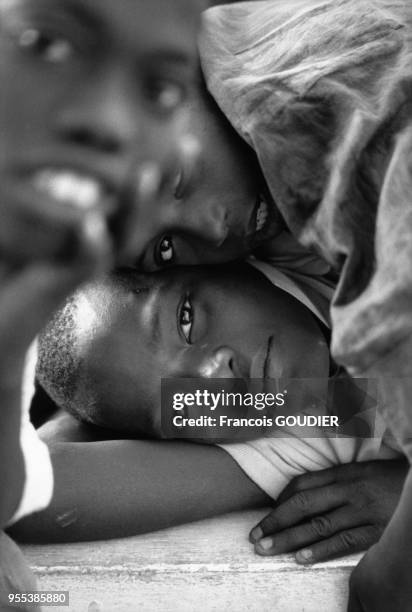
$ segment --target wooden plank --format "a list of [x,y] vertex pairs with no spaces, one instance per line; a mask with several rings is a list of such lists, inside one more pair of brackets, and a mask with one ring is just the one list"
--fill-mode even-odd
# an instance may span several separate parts
[[360,556],[354,556],[308,568],[298,567],[291,556],[263,558],[255,555],[247,538],[250,528],[263,516],[265,511],[234,514],[127,539],[90,543],[63,545],[25,547],[25,554],[39,580],[41,589],[69,590],[71,595],[70,611],[77,612],[87,611],[88,605],[93,599],[103,603],[103,610],[121,612],[140,610],[150,612],[235,611],[278,612],[345,612],[346,606],[348,576]]

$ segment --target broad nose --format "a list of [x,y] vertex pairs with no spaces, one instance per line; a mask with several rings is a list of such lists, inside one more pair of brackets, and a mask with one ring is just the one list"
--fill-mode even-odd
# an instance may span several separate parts
[[241,378],[240,370],[238,364],[235,351],[229,347],[220,347],[202,361],[199,367],[199,373],[201,377],[208,378]]
[[154,207],[152,198],[143,197],[139,201],[138,207],[139,213],[139,225],[131,242],[134,253],[140,253],[145,251],[147,245],[155,235],[159,236],[162,232],[177,230],[182,233],[187,233],[213,245],[216,249],[223,244],[228,234],[228,229],[226,217],[226,211],[214,205],[197,206],[191,202],[185,203],[178,200],[157,202]]
[[199,203],[191,201],[185,202],[177,200],[170,204],[165,204],[164,215],[168,227],[175,227],[182,231],[199,237],[203,240],[213,243],[214,246],[219,247],[225,240],[228,234],[227,217],[225,208],[220,207],[218,203]]
[[194,206],[189,205],[184,206],[184,211],[180,210],[181,224],[185,230],[185,223],[188,230],[214,243],[218,247],[223,243],[227,236],[228,230],[226,216],[226,211],[216,203]]
[[142,119],[139,107],[138,94],[126,70],[115,66],[102,69],[87,81],[81,91],[69,92],[57,115],[56,126],[59,133],[66,140],[84,148],[93,148],[105,153],[112,154],[126,153],[136,146],[141,136]]

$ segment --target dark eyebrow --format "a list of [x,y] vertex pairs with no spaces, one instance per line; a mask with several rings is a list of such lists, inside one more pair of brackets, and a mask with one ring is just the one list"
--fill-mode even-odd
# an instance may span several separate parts
[[191,65],[192,61],[190,53],[166,47],[152,51],[147,51],[147,58],[149,61],[167,63],[173,63],[183,65]]

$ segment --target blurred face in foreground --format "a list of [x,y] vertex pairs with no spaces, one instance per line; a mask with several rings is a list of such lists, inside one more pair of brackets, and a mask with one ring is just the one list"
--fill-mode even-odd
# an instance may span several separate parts
[[276,288],[259,272],[247,265],[228,265],[219,267],[179,268],[149,275],[126,271],[87,286],[76,294],[56,316],[41,338],[38,376],[41,383],[57,404],[87,420],[133,436],[145,434],[154,437],[162,437],[160,421],[160,378],[240,378],[245,380],[275,378],[328,377],[329,354],[326,342],[314,318],[306,308],[287,294]]
[[175,155],[176,144],[181,132],[182,109],[192,82],[197,64],[196,37],[200,6],[192,0],[6,0],[0,0],[0,78],[2,85],[0,108],[0,175],[3,187],[17,198],[54,207],[102,208],[110,220],[122,211],[120,203],[141,162],[155,162],[163,166]]

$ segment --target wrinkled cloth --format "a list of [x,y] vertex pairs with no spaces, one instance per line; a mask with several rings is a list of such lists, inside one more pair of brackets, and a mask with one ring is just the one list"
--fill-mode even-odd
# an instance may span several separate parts
[[315,279],[316,287],[314,288],[308,284],[307,280],[311,278],[306,275],[298,274],[288,269],[283,269],[271,262],[267,262],[253,258],[253,256],[248,259],[248,263],[261,272],[272,284],[293,297],[311,311],[312,313],[326,328],[330,328],[329,313],[329,305],[333,294],[333,290],[321,276]]
[[216,7],[205,12],[200,47],[202,64],[208,88],[222,110],[237,131],[256,152],[270,192],[288,227],[301,244],[318,252],[341,275],[331,307],[333,357],[355,376],[380,378],[383,396],[386,400],[385,415],[407,454],[412,459],[412,80],[412,3],[407,0],[267,0]]

